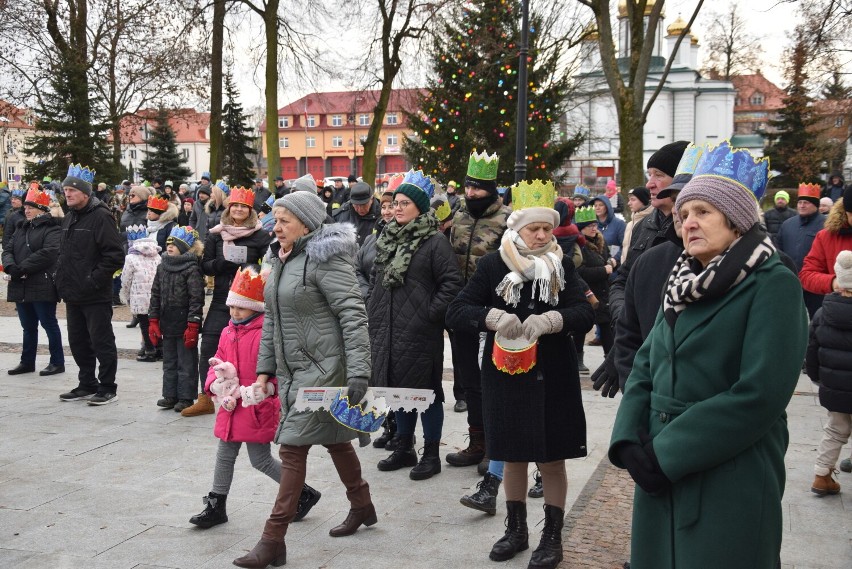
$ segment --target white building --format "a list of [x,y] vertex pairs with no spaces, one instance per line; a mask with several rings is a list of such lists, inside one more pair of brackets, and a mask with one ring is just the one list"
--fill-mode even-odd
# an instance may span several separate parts
[[35,135],[35,116],[31,109],[17,107],[5,101],[0,100],[0,148],[2,152],[0,156],[0,181],[8,182],[9,189],[17,189],[25,186],[25,161],[33,159],[26,155],[26,139]]
[[[698,71],[698,37],[690,32],[682,41],[663,87],[650,110],[643,132],[644,146],[644,162],[663,145],[679,140],[718,143],[730,137],[733,133],[735,92],[732,82],[705,79]],[[613,170],[618,173],[619,132],[616,108],[601,67],[596,37],[590,37],[584,44],[581,70],[574,78],[579,88],[577,93],[569,103],[570,109],[567,114],[567,124],[588,133],[587,140],[572,158],[568,169],[568,181],[596,186],[605,184]],[[650,100],[680,34],[687,24],[679,17],[664,30],[659,25],[646,86],[645,102]],[[618,31],[618,46],[628,45],[630,37],[625,3],[619,3]],[[654,2],[649,0],[646,9],[646,15],[650,13]]]

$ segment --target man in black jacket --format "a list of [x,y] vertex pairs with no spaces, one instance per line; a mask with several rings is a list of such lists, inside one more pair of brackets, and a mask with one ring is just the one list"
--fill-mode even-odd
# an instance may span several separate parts
[[774,198],[775,206],[764,213],[764,218],[767,232],[774,243],[777,245],[776,237],[780,230],[783,223],[796,215],[796,210],[791,209],[788,205],[790,197],[788,192],[781,190],[775,193]]
[[[59,296],[66,302],[67,326],[70,348],[74,359],[79,368],[78,387],[60,395],[62,401],[88,400],[90,405],[103,405],[116,400],[117,349],[112,327],[112,275],[123,266],[125,255],[122,240],[108,207],[92,194],[94,171],[72,165],[62,185],[69,211],[63,221],[55,279]],[[100,366],[96,377],[96,359]]]
[[349,201],[333,211],[333,218],[335,222],[347,222],[355,226],[357,243],[359,247],[363,244],[367,237],[372,234],[377,222],[381,215],[380,205],[374,197],[372,188],[364,182],[359,182],[354,184],[351,189]]
[[270,190],[264,187],[262,179],[259,178],[255,180],[255,185],[252,189],[255,193],[253,208],[256,213],[260,214],[267,200],[271,195]]

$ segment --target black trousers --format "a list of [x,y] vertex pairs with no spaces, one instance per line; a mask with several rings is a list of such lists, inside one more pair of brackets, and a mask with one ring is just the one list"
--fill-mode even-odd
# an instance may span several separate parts
[[[458,371],[456,365],[455,357],[453,355],[453,393],[455,401],[465,401],[465,391]],[[451,356],[456,351],[452,349],[452,345],[454,332],[448,329],[446,331],[451,343]]]
[[469,427],[481,429],[483,425],[481,373],[479,359],[479,333],[455,330],[451,336],[452,354],[454,373],[458,375],[464,390],[464,398],[467,404],[467,419]]
[[162,337],[163,361],[163,382],[162,395],[166,398],[176,398],[180,400],[194,400],[199,392],[196,388],[196,381],[198,377],[198,366],[199,358],[198,349],[185,347],[183,336],[169,336]]
[[[117,350],[112,325],[113,310],[110,302],[90,304],[66,304],[67,329],[69,345],[73,358],[79,369],[78,379],[80,388],[101,393],[116,392]],[[100,365],[96,376],[96,361]]]

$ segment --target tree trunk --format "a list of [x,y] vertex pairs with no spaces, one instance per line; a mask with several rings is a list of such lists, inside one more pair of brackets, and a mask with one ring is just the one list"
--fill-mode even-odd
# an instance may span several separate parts
[[378,143],[392,90],[392,85],[393,79],[383,81],[378,101],[374,108],[373,115],[373,119],[368,132],[368,138],[364,148],[362,175],[362,179],[372,187],[375,182],[375,177],[377,169],[377,153]]
[[221,173],[223,156],[222,147],[222,115],[223,99],[222,94],[223,82],[223,49],[224,21],[226,13],[226,0],[214,0],[213,7],[211,67],[211,90],[210,137],[210,161],[209,168],[214,183]]
[[619,116],[619,136],[620,146],[619,155],[622,193],[626,204],[626,191],[635,187],[645,185],[643,150],[644,152],[643,126],[641,117],[642,109],[637,109],[632,105],[632,96],[627,96],[620,101],[616,99],[616,104],[622,107]]
[[268,0],[264,17],[267,54],[266,67],[265,99],[266,107],[266,130],[267,136],[266,145],[268,177],[270,188],[275,177],[279,176],[281,171],[278,129],[278,100],[277,96],[278,82],[278,12],[279,0]]

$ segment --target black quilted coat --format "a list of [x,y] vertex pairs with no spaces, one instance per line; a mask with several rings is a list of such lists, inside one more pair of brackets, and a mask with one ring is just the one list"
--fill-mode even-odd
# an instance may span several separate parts
[[443,401],[441,382],[443,366],[443,334],[446,309],[464,285],[454,252],[444,234],[437,233],[424,241],[413,255],[402,286],[388,289],[382,285],[384,266],[376,262],[371,275],[369,296],[367,308],[372,359],[372,376],[371,385],[421,389],[432,389],[436,391],[436,401]]
[[829,411],[841,413],[852,413],[852,298],[835,294],[825,295],[822,307],[816,312],[810,326],[809,343],[806,355],[806,371],[811,379],[819,384],[819,403]]
[[59,250],[59,242],[61,233],[60,221],[49,214],[45,214],[19,224],[11,242],[2,254],[2,264],[8,269],[13,266],[17,267],[26,277],[14,275],[7,285],[7,302],[57,302],[59,298],[52,277],[54,272]]

